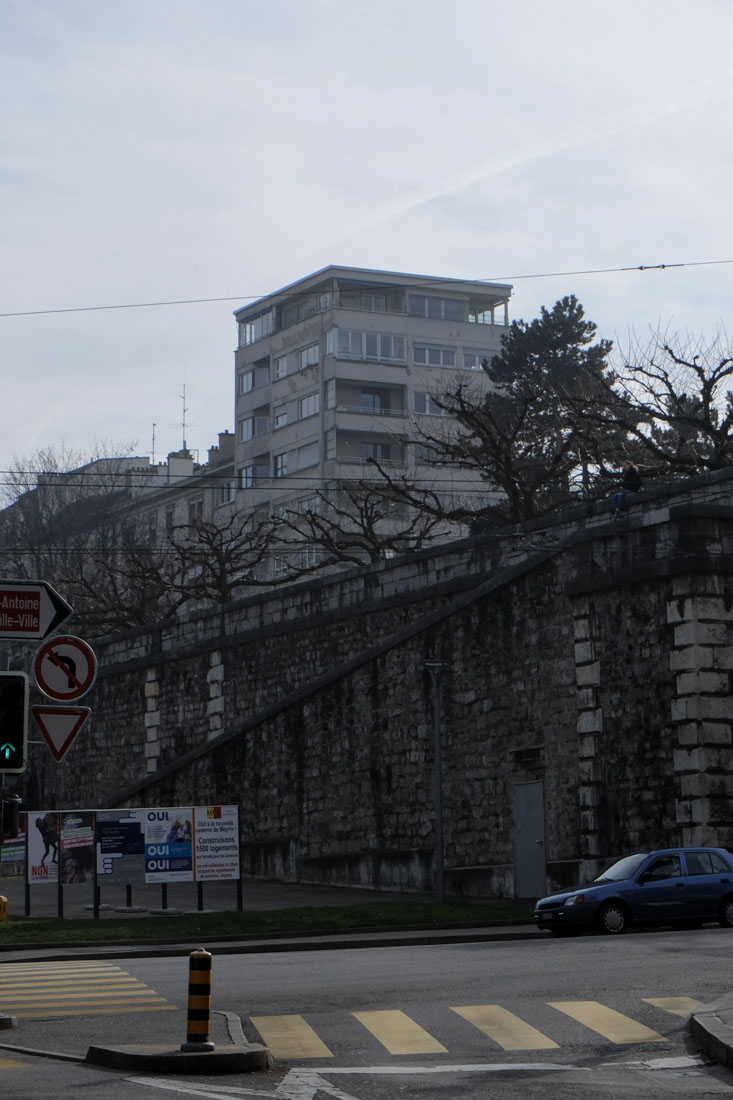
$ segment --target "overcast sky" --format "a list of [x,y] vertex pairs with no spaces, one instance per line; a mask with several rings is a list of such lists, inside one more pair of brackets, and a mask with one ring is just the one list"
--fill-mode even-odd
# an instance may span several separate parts
[[[0,317],[3,424],[0,471],[45,447],[93,452],[96,441],[131,444],[141,453],[161,458],[182,444],[185,394],[186,442],[204,458],[219,431],[233,430],[235,308],[331,263],[514,283],[510,317],[529,319],[567,293],[576,293],[601,335],[624,343],[659,327],[712,337],[731,321],[732,229],[733,4],[724,0],[389,0],[0,0],[0,221],[2,237],[1,314],[204,298],[234,299],[200,304]],[[575,274],[581,271],[681,263],[665,270]]]

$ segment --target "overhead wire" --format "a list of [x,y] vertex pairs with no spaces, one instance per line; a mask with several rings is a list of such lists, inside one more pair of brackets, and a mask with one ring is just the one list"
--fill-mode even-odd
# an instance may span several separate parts
[[[294,288],[271,293],[248,294],[141,302],[114,303],[102,305],[66,307],[0,312],[0,318],[5,318],[128,309],[155,308],[182,305],[220,303],[230,301],[253,301],[304,296],[313,293],[313,287],[299,291]],[[448,281],[462,281],[495,284],[510,280],[514,281],[587,275],[623,273],[635,271],[642,272],[680,268],[732,264],[733,258],[703,261],[686,261],[666,263],[627,265],[605,268],[584,269],[505,275],[462,280],[447,276]],[[423,283],[410,283],[410,289],[427,289],[436,285],[436,279]],[[384,282],[385,287],[396,284]],[[374,286],[380,285],[377,281]]]

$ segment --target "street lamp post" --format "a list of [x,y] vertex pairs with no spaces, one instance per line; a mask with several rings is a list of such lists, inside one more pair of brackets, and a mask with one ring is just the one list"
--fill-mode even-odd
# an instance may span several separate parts
[[444,896],[444,850],[443,817],[442,760],[442,743],[440,718],[441,704],[440,682],[443,662],[437,661],[425,661],[424,666],[430,674],[433,709],[434,782],[435,847],[435,895],[442,900]]

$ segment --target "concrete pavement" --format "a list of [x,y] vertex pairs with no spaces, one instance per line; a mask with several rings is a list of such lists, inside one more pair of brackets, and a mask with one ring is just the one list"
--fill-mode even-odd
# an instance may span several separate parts
[[[533,938],[543,935],[528,921],[471,928],[423,928],[372,930],[335,934],[299,934],[268,936],[244,936],[205,944],[212,954],[323,950],[445,943],[480,942]],[[90,1046],[86,1060],[109,1067],[167,1073],[224,1074],[267,1070],[273,1063],[267,1047],[226,1041],[211,1052],[190,1054],[171,1044],[137,1044],[133,1046]],[[396,897],[384,891],[246,880],[242,897],[242,909],[257,910],[352,904]],[[733,991],[693,1012],[688,1021],[689,1031],[704,1055],[733,1069]],[[104,959],[185,954],[187,947],[174,943],[64,947],[2,949],[2,927],[0,923],[0,966],[5,961],[89,958]],[[107,893],[99,917],[129,915],[131,919],[146,913],[163,912],[159,887],[136,887],[132,910],[122,889],[117,897]],[[192,912],[201,901],[190,883],[169,887],[165,901],[169,912]],[[90,916],[91,898],[78,887],[65,889],[63,908],[66,917]],[[207,883],[206,908],[235,909],[232,883]],[[57,916],[57,901],[54,889],[40,886],[31,895],[32,916]],[[16,880],[4,879],[0,884],[0,893],[8,897],[10,914],[20,915],[24,912],[23,885]],[[9,1041],[0,1043],[0,1047],[13,1049]],[[4,1021],[0,1012],[0,1030]],[[5,1031],[3,1040],[12,1033]]]

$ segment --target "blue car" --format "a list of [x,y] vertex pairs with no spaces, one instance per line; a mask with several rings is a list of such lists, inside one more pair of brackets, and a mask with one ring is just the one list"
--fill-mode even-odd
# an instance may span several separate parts
[[717,922],[724,927],[733,927],[733,855],[723,848],[671,848],[629,855],[614,863],[592,882],[540,899],[535,906],[534,919],[539,930],[547,930],[556,936],[577,935],[585,930],[614,935],[625,933],[631,926],[669,925],[696,929],[706,922]]

